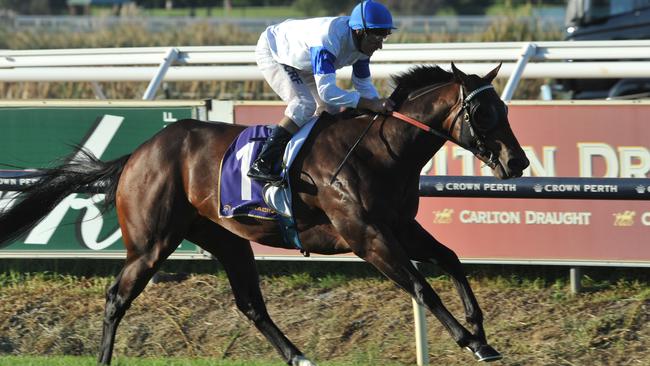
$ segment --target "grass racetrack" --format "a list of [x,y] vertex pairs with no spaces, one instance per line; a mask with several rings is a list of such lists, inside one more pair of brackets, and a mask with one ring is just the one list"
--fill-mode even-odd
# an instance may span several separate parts
[[[280,366],[284,363],[260,363],[225,361],[217,361],[205,359],[201,360],[179,359],[170,358],[168,359],[160,359],[118,358],[113,361],[112,365],[117,366],[214,366],[263,366],[267,365],[274,366]],[[72,356],[53,356],[49,357],[41,356],[8,356],[4,357],[0,357],[0,366],[95,366],[97,361],[94,357]]]
[[[585,268],[585,292],[574,296],[569,294],[566,268],[539,267],[469,266],[470,280],[484,313],[488,341],[506,357],[498,365],[650,365],[650,275],[646,269]],[[411,299],[365,263],[278,263],[260,262],[262,287],[270,314],[278,325],[305,354],[321,366],[410,365],[416,363]],[[173,262],[163,269],[169,272],[193,272],[185,281],[150,284],[128,312],[118,329],[114,365],[187,365],[248,366],[284,364],[272,348],[236,308],[225,276],[215,263],[199,262]],[[94,365],[100,339],[105,289],[121,266],[119,262],[82,261],[52,262],[2,260],[0,275],[0,365]],[[469,352],[458,348],[432,315],[428,313],[428,345],[432,365],[461,365],[476,364]],[[427,265],[423,269],[429,281],[453,314],[460,320],[464,319],[462,306],[450,280],[436,271],[434,266]]]
[[[207,359],[193,359],[171,358],[160,359],[146,358],[134,358],[118,357],[112,362],[111,366],[286,366],[286,363],[279,361],[274,362],[270,361],[255,361],[251,360],[241,361],[234,361]],[[97,361],[95,357],[83,356],[6,356],[0,358],[0,366],[95,366]],[[322,366],[361,366],[361,363],[349,362],[318,362]],[[386,366],[397,365],[401,365],[398,363],[386,364]]]

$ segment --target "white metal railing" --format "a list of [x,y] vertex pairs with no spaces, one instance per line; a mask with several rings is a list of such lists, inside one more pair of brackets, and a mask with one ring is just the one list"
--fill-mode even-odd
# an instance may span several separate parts
[[[510,79],[502,97],[509,100],[520,78],[611,78],[650,77],[650,40],[638,41],[524,42],[424,44],[389,44],[374,54],[371,69],[374,78],[383,79],[419,64],[439,64],[447,69],[451,61],[456,62],[465,72],[481,74],[490,70],[498,62],[504,62],[498,77]],[[18,82],[23,81],[56,82],[71,81],[163,81],[239,80],[261,80],[262,76],[255,65],[254,46],[216,46],[212,47],[172,47],[72,49],[36,50],[0,50],[0,81]],[[341,78],[349,78],[352,68],[346,67],[337,74]]]

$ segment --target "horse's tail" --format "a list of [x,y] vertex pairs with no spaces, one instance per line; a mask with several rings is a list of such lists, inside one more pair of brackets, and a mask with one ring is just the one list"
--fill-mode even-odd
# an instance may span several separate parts
[[36,183],[27,187],[10,202],[5,210],[0,212],[0,247],[24,234],[30,230],[67,196],[80,190],[82,187],[97,184],[105,195],[104,204],[104,209],[110,208],[115,202],[118,181],[130,154],[111,161],[105,162],[98,159],[90,152],[84,149],[80,149],[75,158],[54,168],[42,169],[32,176],[39,179]]

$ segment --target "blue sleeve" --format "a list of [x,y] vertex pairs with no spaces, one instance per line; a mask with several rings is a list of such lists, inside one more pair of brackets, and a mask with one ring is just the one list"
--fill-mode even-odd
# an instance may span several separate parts
[[316,75],[331,74],[336,72],[334,65],[336,58],[333,54],[321,46],[319,47],[312,47],[310,50],[311,56],[311,60],[313,72]]
[[353,73],[356,77],[361,78],[366,78],[370,76],[369,62],[369,58],[365,58],[367,59],[361,59],[357,61],[352,65],[353,69]]

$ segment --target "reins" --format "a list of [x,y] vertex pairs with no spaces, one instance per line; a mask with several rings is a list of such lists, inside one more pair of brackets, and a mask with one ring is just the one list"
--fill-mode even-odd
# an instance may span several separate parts
[[[437,130],[413,118],[396,111],[393,111],[386,116],[390,116],[414,126],[426,132],[448,141],[450,141],[475,154],[484,154],[486,149],[482,141],[478,140],[478,149],[458,141],[454,140],[450,132],[444,133]],[[471,123],[468,110],[470,101],[480,93],[486,90],[494,89],[493,85],[489,84],[480,87],[471,92],[465,97],[463,97],[463,89],[462,84],[460,87],[459,98],[461,102],[461,107],[452,122],[450,129],[452,132],[457,120],[462,113],[464,119],[469,125],[470,133],[475,137],[475,132]],[[380,115],[376,113],[372,120],[357,139],[341,162],[338,166],[329,182],[331,185],[354,150],[368,132]],[[452,83],[445,83],[426,87],[415,91],[408,95],[408,100],[411,101],[447,85]],[[489,163],[486,163],[491,166],[495,164],[495,157],[490,153]]]
[[[486,150],[480,145],[478,149],[467,145],[453,139],[450,132],[445,134],[415,119],[394,110],[390,115],[402,121],[412,125],[438,137],[450,141],[475,154],[481,154]],[[480,87],[471,92],[465,97],[463,97],[463,89],[461,85],[460,88],[459,98],[461,101],[461,107],[452,122],[450,129],[451,132],[462,113],[464,121],[469,122],[470,118],[468,110],[469,106],[469,102],[481,92],[490,89],[495,89],[492,85],[488,84]],[[409,97],[409,100],[413,100],[439,88],[449,84],[444,84],[433,87],[427,87],[426,90],[420,91],[413,97]],[[473,127],[470,122],[469,124],[470,131],[474,137],[475,133]]]

